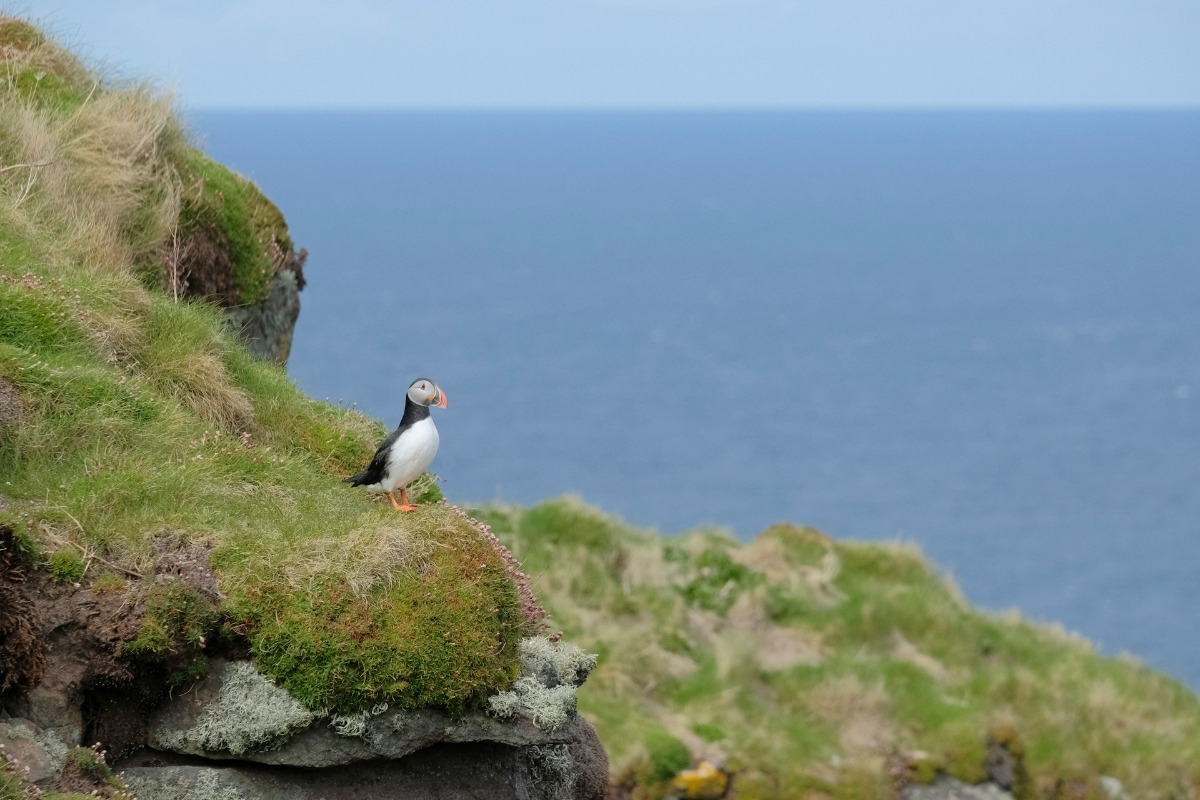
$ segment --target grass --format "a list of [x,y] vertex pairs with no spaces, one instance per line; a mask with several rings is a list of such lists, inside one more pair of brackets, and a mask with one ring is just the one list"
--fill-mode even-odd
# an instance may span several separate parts
[[[259,668],[316,710],[352,713],[379,703],[462,708],[510,685],[518,671],[517,643],[537,628],[507,558],[479,527],[446,505],[431,482],[416,492],[428,505],[404,516],[339,480],[364,465],[385,432],[380,422],[303,396],[279,368],[254,360],[224,329],[220,309],[164,292],[173,244],[204,227],[234,269],[236,303],[264,294],[274,254],[292,248],[283,218],[255,187],[189,147],[167,100],[143,86],[110,86],[26,24],[0,16],[0,382],[20,419],[0,426],[0,491],[10,506],[1,519],[34,544],[44,567],[63,583],[94,580],[95,592],[124,592],[143,613],[140,633],[122,645],[125,655],[169,666],[168,680],[183,683],[203,672],[206,646],[244,641]],[[221,593],[214,601],[183,581],[152,577],[163,543],[183,542],[206,551]],[[28,85],[28,69],[41,74],[36,87]]]
[[891,797],[892,786],[884,778],[889,756],[907,753],[914,776],[947,773],[972,782],[980,781],[989,735],[1019,741],[1031,782],[1028,796],[1047,797],[1071,783],[1115,776],[1138,798],[1167,798],[1200,784],[1200,701],[1182,685],[1127,658],[1101,658],[1087,642],[1051,626],[1030,623],[1014,614],[986,614],[972,608],[912,545],[836,541],[812,529],[777,525],[746,545],[710,530],[671,539],[631,528],[569,497],[525,509],[502,507],[476,510],[524,561],[556,628],[602,658],[579,702],[607,746],[616,774],[639,784],[643,797],[660,796],[669,789],[661,780],[665,735],[685,744],[693,759],[722,753],[737,770],[738,797]]

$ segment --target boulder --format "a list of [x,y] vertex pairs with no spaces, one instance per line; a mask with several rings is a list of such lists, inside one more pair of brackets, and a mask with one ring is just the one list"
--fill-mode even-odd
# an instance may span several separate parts
[[[318,770],[248,764],[136,763],[124,765],[123,777],[140,800],[371,800],[511,800],[603,800],[607,785],[607,761],[591,727],[580,717],[571,726],[570,743],[562,745],[517,747],[491,742],[434,745],[399,760],[376,760]],[[584,767],[577,757],[587,750]]]
[[521,673],[513,689],[491,697],[487,709],[453,713],[437,709],[400,710],[381,705],[357,715],[314,714],[256,670],[250,662],[214,659],[206,679],[154,712],[147,728],[147,750],[121,765],[130,786],[141,800],[185,798],[232,800],[272,800],[276,798],[417,798],[487,798],[522,800],[602,800],[608,789],[608,759],[594,729],[576,713],[576,692],[596,662],[574,645],[535,637],[521,642]]
[[398,759],[434,744],[488,741],[516,747],[555,745],[568,742],[576,715],[576,691],[594,665],[594,659],[570,644],[533,637],[521,643],[522,672],[513,690],[492,697],[489,710],[453,714],[437,709],[399,710],[383,705],[356,715],[317,715],[259,673],[250,662],[214,660],[210,672],[196,687],[161,707],[149,721],[147,744],[157,750],[212,759],[234,758],[261,764],[321,768],[377,759]]
[[39,783],[57,776],[62,767],[66,752],[66,748],[60,748],[55,740],[47,740],[43,732],[27,720],[16,718],[9,718],[0,722],[0,759],[7,758],[15,762],[19,769],[23,770],[26,778],[33,783]]

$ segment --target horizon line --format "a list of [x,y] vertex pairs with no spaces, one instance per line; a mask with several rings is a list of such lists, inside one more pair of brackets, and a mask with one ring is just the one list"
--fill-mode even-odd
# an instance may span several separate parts
[[219,105],[190,105],[182,102],[177,107],[185,113],[277,112],[286,113],[311,112],[334,113],[673,113],[851,113],[1006,112],[1013,113],[1036,112],[1200,112],[1200,103],[1188,104],[965,104],[791,105],[678,105],[674,104],[576,105],[529,104],[523,105],[482,104],[476,105],[425,104],[365,105],[257,105],[241,104]]

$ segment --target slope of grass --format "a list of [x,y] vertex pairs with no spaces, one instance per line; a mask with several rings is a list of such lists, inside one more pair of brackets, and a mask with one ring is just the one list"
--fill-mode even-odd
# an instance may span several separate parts
[[967,781],[980,781],[988,731],[1011,729],[1021,738],[1037,796],[1048,797],[1073,782],[1096,790],[1099,775],[1118,777],[1138,800],[1190,796],[1200,785],[1200,701],[1181,684],[1125,658],[1103,658],[1085,641],[1051,626],[1033,624],[1014,614],[994,615],[973,610],[912,546],[837,541],[806,527],[774,526],[748,545],[709,531],[671,539],[630,528],[575,500],[564,498],[528,509],[494,508],[476,511],[523,560],[556,627],[602,657],[579,703],[604,740],[617,774],[640,784],[646,797],[661,794],[663,771],[681,742],[695,755],[725,755],[738,771],[738,798],[889,797],[885,763],[893,753],[924,751],[931,765]]
[[[404,516],[339,480],[366,463],[385,430],[378,421],[304,397],[277,367],[257,362],[224,331],[220,310],[163,293],[164,258],[188,221],[190,182],[199,171],[211,191],[199,205],[218,229],[238,231],[232,260],[249,270],[240,291],[261,294],[270,248],[291,244],[279,212],[246,183],[189,148],[167,100],[142,87],[108,86],[26,24],[0,17],[0,394],[7,410],[0,422],[0,493],[8,502],[0,520],[37,545],[46,566],[65,582],[90,581],[105,572],[104,584],[121,591],[116,573],[131,579],[124,589],[145,615],[139,635],[124,643],[127,656],[170,661],[180,682],[202,671],[207,643],[247,644],[258,666],[314,709],[354,712],[381,702],[460,708],[511,684],[518,670],[517,642],[537,627],[504,554],[469,520],[437,502]],[[222,597],[153,577],[161,548],[185,545],[207,552]],[[441,496],[428,481],[416,494],[428,502]],[[42,76],[32,92],[23,77],[30,68]]]

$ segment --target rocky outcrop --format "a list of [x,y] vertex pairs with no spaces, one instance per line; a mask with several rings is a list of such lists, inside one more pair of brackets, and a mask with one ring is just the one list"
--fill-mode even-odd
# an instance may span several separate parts
[[271,280],[266,298],[251,305],[225,307],[223,311],[228,326],[243,339],[251,353],[259,358],[281,364],[286,364],[292,344],[294,328],[300,312],[299,292],[302,287],[302,273],[289,269],[284,269],[275,274]]
[[[491,697],[487,709],[455,713],[434,709],[401,710],[382,705],[355,715],[313,713],[258,672],[249,661],[214,659],[205,679],[135,721],[140,739],[130,754],[129,733],[120,733],[119,753],[127,784],[141,800],[195,799],[268,800],[275,798],[391,798],[448,800],[480,797],[521,800],[601,800],[607,791],[608,767],[605,752],[589,723],[576,714],[575,693],[596,662],[573,645],[534,637],[521,643],[522,671],[512,690]],[[0,743],[29,770],[30,781],[51,786],[61,773],[67,752],[85,737],[81,704],[85,695],[93,712],[102,707],[102,691],[79,692],[83,674],[68,668],[78,658],[65,657],[57,669],[64,680],[49,680],[8,700],[0,714]],[[102,708],[98,720],[123,719],[119,702]],[[104,726],[91,721],[88,734],[103,733]],[[59,605],[69,606],[70,593],[64,590]]]
[[583,682],[595,661],[572,645],[535,638],[523,642],[521,688],[492,697],[491,709],[454,714],[435,709],[401,710],[380,706],[355,716],[314,714],[257,672],[249,662],[214,662],[212,672],[191,691],[163,706],[149,721],[147,742],[150,749],[123,765],[127,782],[142,800],[209,797],[266,800],[273,798],[513,798],[519,800],[603,798],[607,781],[607,759],[591,727],[575,713],[575,689]]

